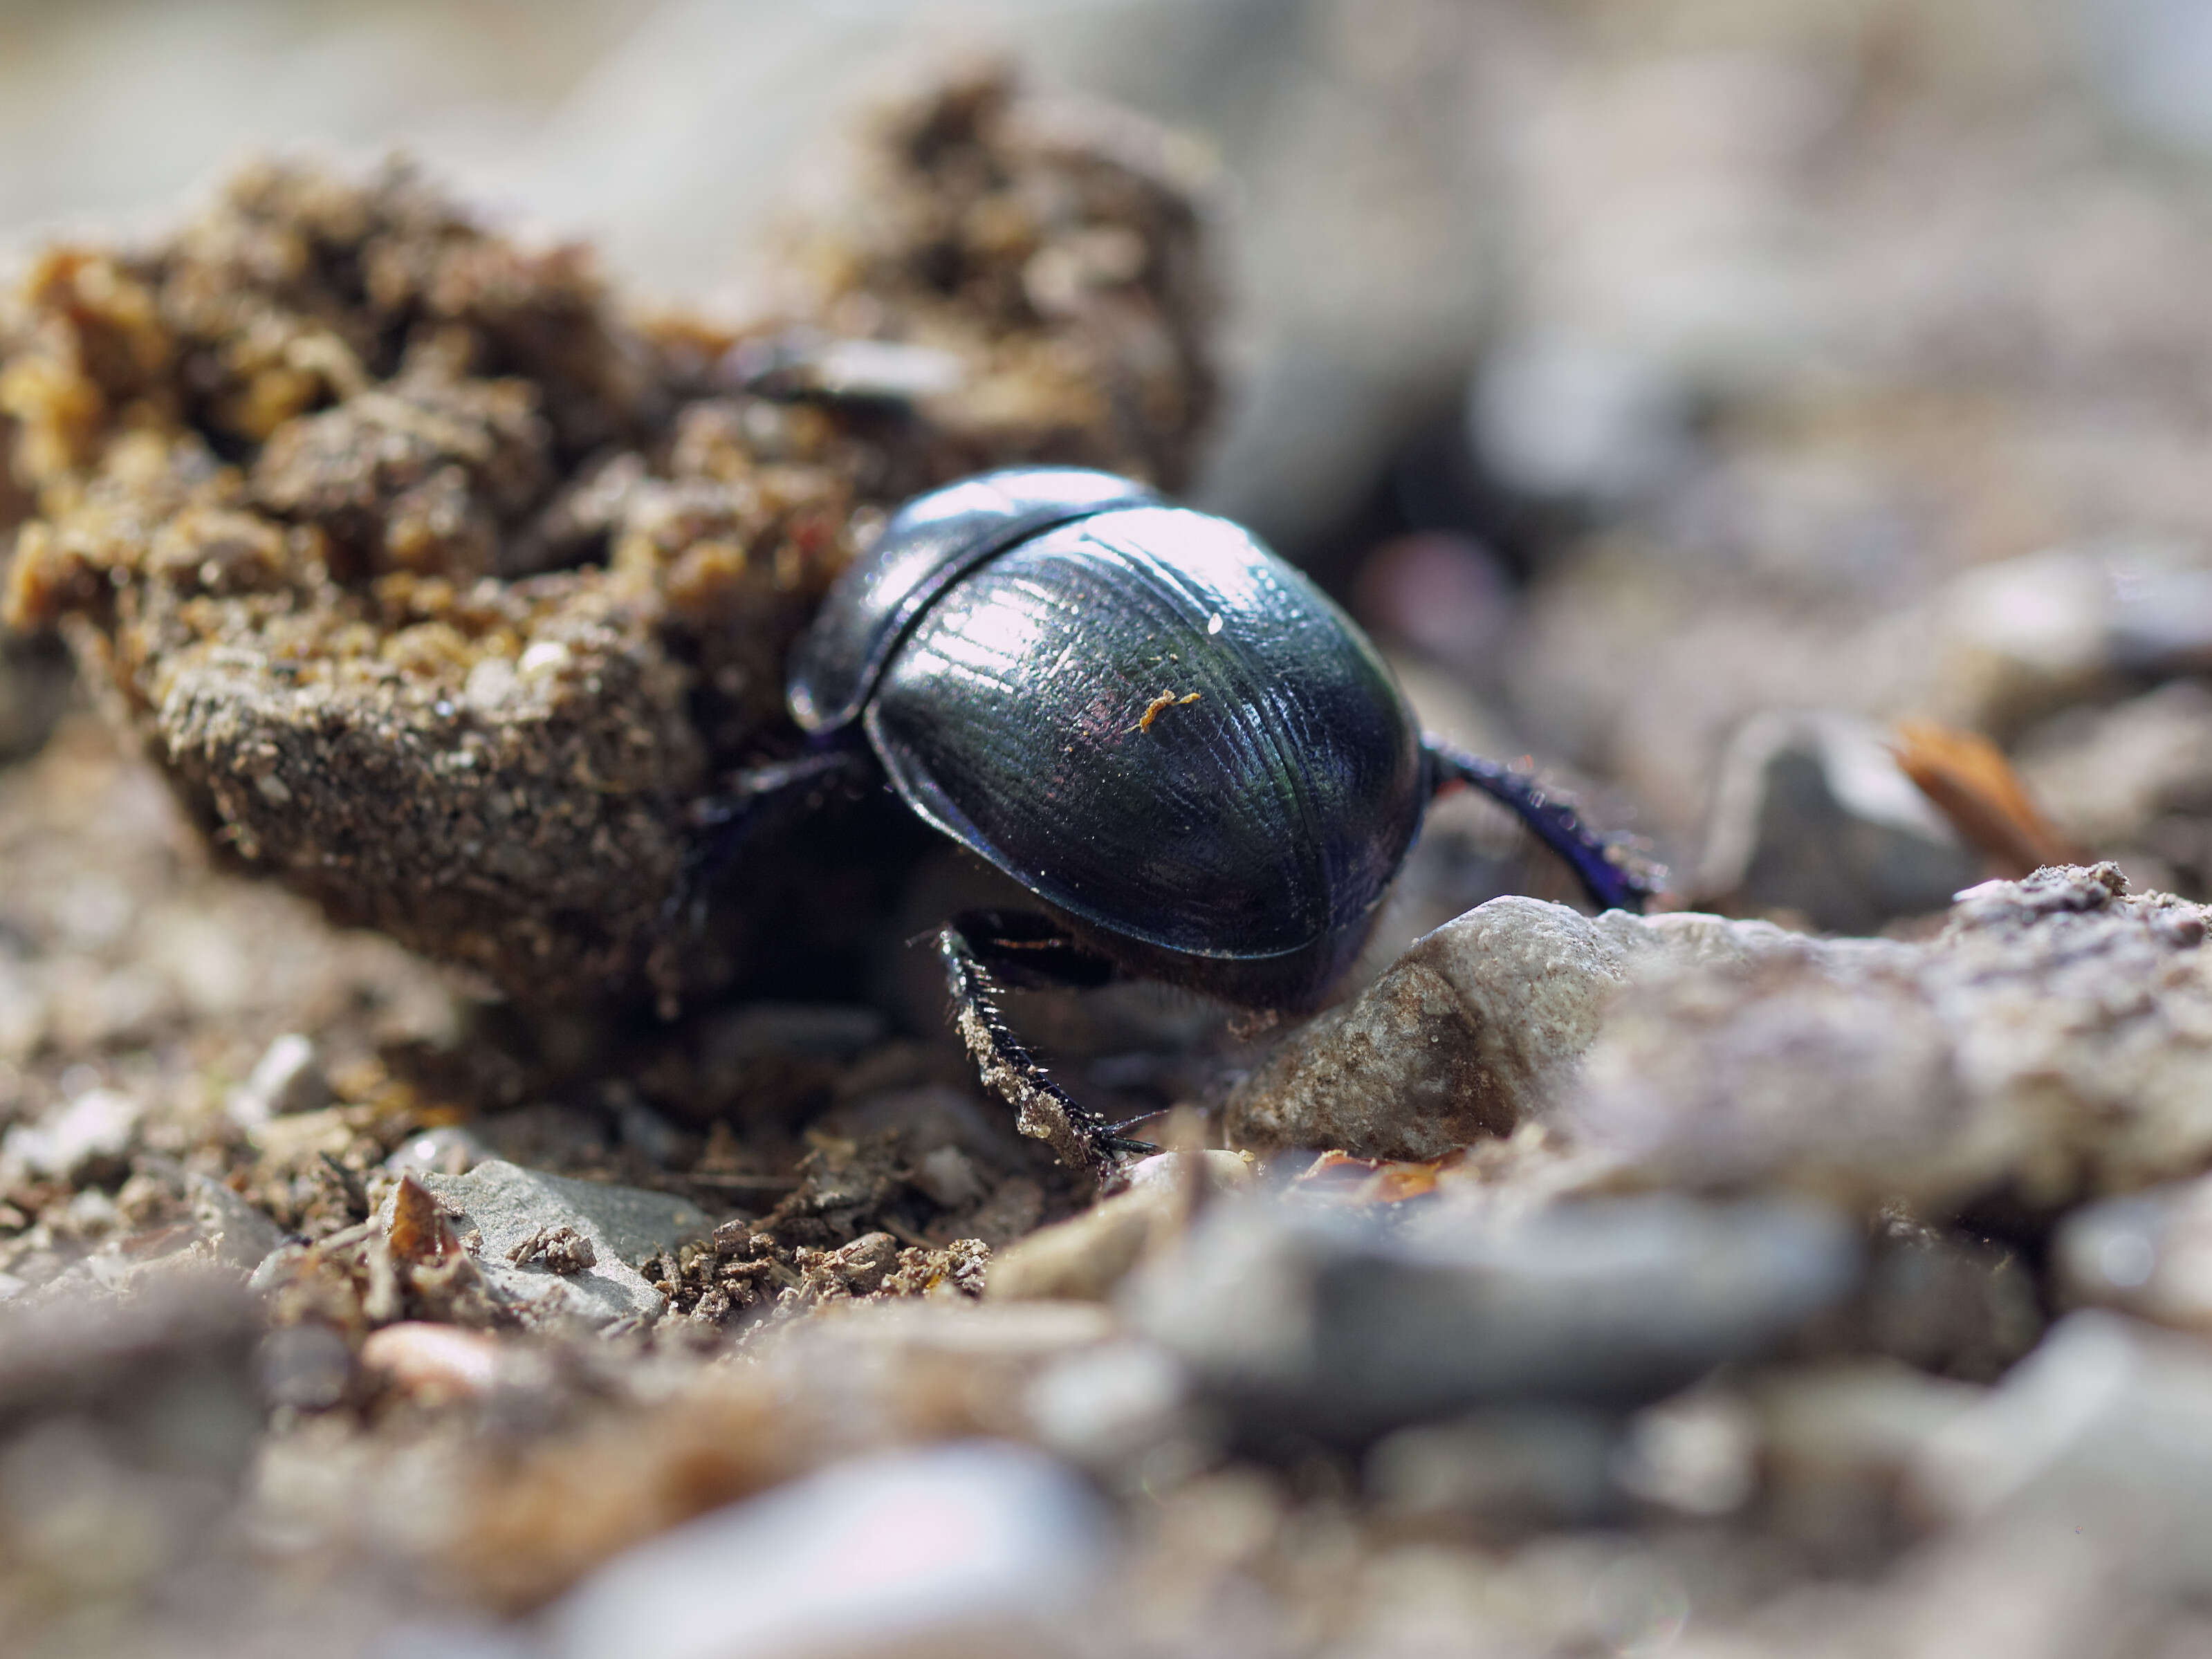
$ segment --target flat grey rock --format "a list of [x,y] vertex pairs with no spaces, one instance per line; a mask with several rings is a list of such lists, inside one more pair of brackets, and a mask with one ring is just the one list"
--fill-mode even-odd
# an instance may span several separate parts
[[[651,1318],[662,1311],[665,1298],[636,1269],[635,1263],[708,1231],[711,1220],[696,1205],[670,1195],[617,1185],[564,1178],[494,1158],[458,1176],[427,1172],[419,1178],[437,1197],[461,1211],[458,1224],[464,1233],[473,1227],[481,1236],[479,1264],[488,1280],[544,1320],[572,1320],[599,1328],[630,1316]],[[540,1261],[511,1262],[509,1253],[547,1227],[568,1226],[591,1241],[597,1259],[591,1267],[572,1274],[557,1273]]]
[[1623,987],[1650,969],[1791,963],[1896,947],[1808,939],[1765,924],[1689,913],[1644,918],[1618,911],[1589,918],[1564,905],[1514,896],[1489,901],[1420,939],[1367,990],[1346,1006],[1322,1014],[1282,1042],[1229,1097],[1224,1122],[1231,1146],[1260,1151],[1336,1148],[1360,1156],[1426,1160],[1483,1139],[1504,1135],[1546,1107],[1567,1084]]
[[1395,1427],[1484,1405],[1540,1402],[1620,1407],[1662,1397],[1725,1361],[1751,1358],[1850,1291],[1861,1270],[1857,1231],[1828,1208],[1794,1202],[1702,1203],[1670,1194],[1576,1201],[1515,1217],[1464,1204],[1441,1206],[1400,1225],[1370,1213],[1319,1211],[1268,1199],[1218,1201],[1180,1251],[1147,1265],[1124,1291],[1136,1328],[1176,1355],[1239,1423],[1263,1431],[1282,1427],[1355,1443]]

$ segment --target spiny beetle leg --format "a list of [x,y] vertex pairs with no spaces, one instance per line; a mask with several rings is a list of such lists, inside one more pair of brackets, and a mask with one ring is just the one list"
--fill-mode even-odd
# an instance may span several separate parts
[[1535,836],[1571,866],[1593,902],[1601,908],[1619,908],[1639,913],[1663,884],[1665,870],[1638,855],[1624,840],[1602,836],[1585,824],[1572,798],[1562,792],[1545,789],[1534,775],[1480,757],[1431,735],[1422,739],[1431,769],[1432,793],[1457,783],[1480,789],[1510,809]]
[[1116,1173],[1121,1157],[1158,1151],[1152,1144],[1127,1138],[1059,1087],[1009,1029],[995,1001],[996,982],[957,925],[946,925],[939,934],[939,951],[946,969],[956,1024],[986,1086],[1014,1108],[1019,1133],[1045,1141],[1065,1165],[1088,1170],[1103,1184]]
[[702,919],[707,899],[734,866],[744,846],[772,815],[829,790],[866,783],[874,770],[866,750],[842,744],[741,772],[725,792],[704,799],[693,808],[694,834],[686,848],[675,885],[661,913],[664,927],[689,914],[695,927]]

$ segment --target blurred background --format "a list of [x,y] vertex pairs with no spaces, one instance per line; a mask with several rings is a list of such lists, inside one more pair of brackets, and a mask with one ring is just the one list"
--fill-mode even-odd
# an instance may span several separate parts
[[[0,260],[58,236],[167,228],[252,152],[417,156],[453,195],[527,234],[592,243],[623,294],[741,315],[760,304],[783,223],[842,178],[856,112],[955,58],[1003,51],[1037,83],[1124,102],[1188,134],[1213,155],[1231,397],[1195,500],[1250,523],[1336,592],[1382,639],[1426,721],[1487,753],[1541,759],[1656,845],[1686,902],[1846,933],[1924,929],[1960,888],[2049,859],[2113,856],[2138,885],[2212,895],[2212,5],[2197,0],[0,0]],[[665,1039],[658,1073],[578,1023],[546,1039],[465,1000],[383,939],[337,933],[273,887],[210,878],[153,775],[64,728],[33,763],[0,769],[0,899],[37,896],[0,920],[0,1127],[53,1169],[37,1218],[0,1197],[0,1298],[178,1246],[156,1158],[285,1172],[332,1227],[368,1212],[365,1171],[395,1179],[483,1133],[518,1163],[625,1179],[723,1178],[728,1206],[798,1187],[750,1149],[847,1090],[848,1146],[931,1113],[987,1146],[978,1108],[868,1008],[745,1008]],[[259,1348],[260,1313],[161,1306],[154,1334],[110,1338],[90,1296],[82,1341],[0,1368],[0,1605],[54,1608],[55,1652],[115,1653],[126,1599],[152,1583],[216,1629],[258,1605],[197,1554],[257,1458],[247,1544],[333,1577],[398,1562],[363,1630],[410,1599],[453,1442],[356,1436],[343,1343]],[[2142,1434],[2109,1469],[2038,1489],[2037,1525],[1936,1573],[1910,1564],[1847,1616],[1842,1582],[1808,1589],[1771,1651],[1970,1651],[1976,1631],[2148,1629],[2166,1590],[2086,1589],[2080,1492],[2133,1517],[2103,1547],[2203,1537],[2202,1366],[2121,1375],[2108,1330],[2049,1395]],[[1768,1461],[1798,1490],[1808,1556],[1872,1577],[1905,1449],[2035,1340],[2052,1305],[2044,1235],[1997,1246],[1885,1211],[1887,1305],[1912,1308],[1879,1410],[1820,1394]],[[1348,1502],[1326,1465],[1281,1522],[1279,1601],[1349,1584],[1383,1613],[1435,1607],[1558,1607],[1563,1651],[1657,1652],[1685,1628],[1689,1592],[1623,1547],[1555,1539],[1522,1556],[1428,1553],[1358,1578]],[[1223,1629],[1261,1628],[1270,1603],[1243,1569],[1294,1504],[1235,1470],[1164,1516],[1147,1557],[1231,1585]],[[1437,813],[1377,955],[1527,875],[1494,811],[1462,799]],[[630,1468],[696,1469],[700,1446],[765,1440],[752,1419],[670,1413],[657,1443],[626,1420],[544,1499],[550,1538]],[[1682,1514],[1699,1528],[1748,1500],[1758,1443],[1723,1396],[1680,1417]],[[498,1384],[453,1435],[543,1435],[629,1362],[575,1358]],[[1527,1418],[1456,1454],[1412,1443],[1407,1466],[1502,1459],[1498,1511],[1610,1443]],[[36,750],[71,693],[59,646],[0,636],[0,763]],[[1209,1024],[1178,1003],[1143,1045],[1101,1030],[1080,1094],[1198,1097],[1158,1055]],[[1795,1568],[1747,1530],[1700,1557],[1699,1609],[1764,1596]],[[373,1143],[369,1113],[449,1100],[491,1103],[469,1123]],[[1034,1227],[1047,1196],[1012,1158],[994,1193],[995,1241]],[[1146,1420],[1142,1363],[1066,1408]],[[653,1105],[716,1090],[757,1117],[671,1127]],[[2182,1251],[2182,1325],[2204,1328],[2202,1236]],[[500,1632],[456,1627],[442,1651],[486,1659],[523,1652]],[[2175,1084],[2173,1159],[2195,1158],[2197,1097]],[[2124,1308],[2157,1256],[2099,1256]],[[1891,1639],[1881,1597],[1913,1614],[1925,1589],[1926,1643]],[[942,982],[921,957],[914,1030],[937,1023]],[[306,1431],[269,1437],[248,1370]],[[343,1583],[297,1616],[343,1629]],[[1057,1060],[1074,1024],[1018,1020]],[[206,1463],[155,1468],[173,1443],[213,1446]],[[1786,1274],[1788,1252],[1730,1246],[1732,1256]],[[926,892],[902,939],[947,913]],[[249,1650],[296,1651],[293,1624]],[[841,1381],[877,1372],[826,1349]]]
[[2024,771],[2056,844],[2121,854],[2137,881],[2203,891],[2212,864],[2212,700],[2191,677],[2212,659],[2212,498],[2203,453],[2211,362],[2212,11],[2188,0],[1003,0],[992,3],[328,0],[0,4],[0,240],[18,250],[59,230],[162,224],[246,152],[406,150],[511,225],[592,241],[630,292],[740,310],[778,217],[831,174],[854,109],[951,56],[1000,48],[1043,82],[1125,101],[1193,133],[1218,155],[1234,398],[1199,499],[1258,526],[1395,642],[1428,718],[1469,740],[1540,755],[1617,789],[1609,805],[1657,842],[1697,896],[1856,930],[1932,908],[1986,858],[1894,774],[1886,723],[1908,715],[1993,737]]

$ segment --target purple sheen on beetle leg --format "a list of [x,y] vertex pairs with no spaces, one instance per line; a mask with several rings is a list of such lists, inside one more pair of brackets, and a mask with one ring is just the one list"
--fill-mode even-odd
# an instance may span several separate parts
[[1616,908],[1640,914],[1651,896],[1662,890],[1666,871],[1635,853],[1625,842],[1600,835],[1585,824],[1571,796],[1543,787],[1535,775],[1478,757],[1431,735],[1422,743],[1431,765],[1432,794],[1456,783],[1480,789],[1507,807],[1549,848],[1569,864],[1591,900],[1600,909]]

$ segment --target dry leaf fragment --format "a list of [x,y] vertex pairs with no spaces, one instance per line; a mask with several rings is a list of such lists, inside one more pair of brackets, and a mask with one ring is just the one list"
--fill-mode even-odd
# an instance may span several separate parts
[[2001,750],[1983,734],[1911,719],[1896,723],[1892,750],[1905,775],[1944,815],[1967,844],[1988,860],[1993,876],[2016,880],[2045,866],[2088,863],[2091,856],[2050,824]]
[[1394,1204],[1427,1195],[1436,1189],[1440,1176],[1465,1159],[1464,1150],[1451,1152],[1437,1159],[1423,1162],[1363,1158],[1334,1150],[1322,1153],[1293,1183],[1293,1191],[1300,1195],[1333,1204],[1356,1206]]

